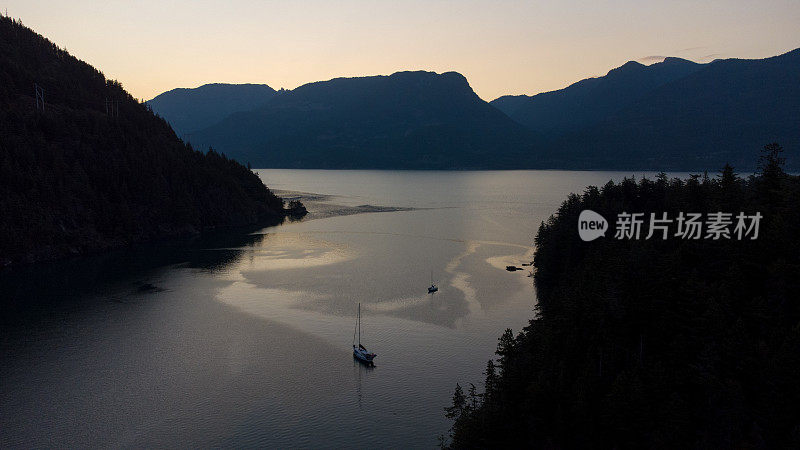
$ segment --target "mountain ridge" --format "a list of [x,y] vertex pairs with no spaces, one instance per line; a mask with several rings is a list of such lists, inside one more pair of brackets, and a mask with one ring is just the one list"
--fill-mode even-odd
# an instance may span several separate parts
[[[752,151],[770,142],[781,142],[786,149],[787,167],[794,171],[800,163],[796,150],[800,148],[800,69],[800,48],[790,52],[764,59],[745,59],[731,58],[708,63],[703,69],[662,85],[594,125],[578,132],[561,137],[545,152],[559,164],[569,163],[573,167],[614,167],[619,160],[636,161],[638,168],[668,167],[677,170],[693,170],[712,167],[727,163],[746,169],[754,169]],[[584,151],[589,145],[593,149],[591,153]]]
[[[195,138],[200,146],[210,145],[233,157],[263,167],[348,168],[479,168],[487,164],[511,166],[515,157],[522,157],[532,134],[478,97],[464,76],[456,72],[403,71],[392,74],[363,77],[342,77],[305,84],[293,90],[283,92],[255,110],[232,114],[222,121],[197,133]],[[460,152],[458,160],[451,153],[457,148]]]
[[[363,77],[342,77],[308,83],[290,91],[281,91],[250,110],[235,112],[192,134],[191,141],[203,147],[212,146],[241,161],[265,167],[351,169],[498,169],[693,170],[713,169],[729,162],[747,170],[753,167],[752,152],[768,142],[779,141],[787,148],[788,167],[793,170],[798,161],[793,150],[800,145],[800,135],[792,124],[800,107],[795,86],[782,81],[742,84],[742,90],[719,88],[707,79],[701,88],[692,85],[698,73],[716,74],[705,77],[724,77],[730,87],[747,81],[749,66],[764,66],[763,80],[772,79],[770,73],[786,72],[780,65],[791,64],[798,49],[765,59],[720,59],[701,64],[673,56],[648,66],[631,60],[601,76],[582,79],[564,88],[531,96],[517,95],[502,96],[488,103],[504,117],[489,111],[463,75],[456,72],[407,71]],[[764,111],[754,95],[781,110],[776,114]],[[716,110],[687,97],[702,98]],[[654,101],[666,109],[659,111],[651,106]],[[706,109],[711,117],[699,114]]]
[[531,96],[518,96],[511,99],[501,97],[489,103],[502,110],[511,118],[535,132],[547,135],[568,133],[596,123],[608,114],[615,112],[658,86],[698,70],[702,65],[678,58],[669,58],[664,61],[647,66],[635,61],[629,61],[621,66],[610,70],[603,76],[584,79],[559,90],[551,91]]
[[246,83],[242,84],[218,83],[208,83],[195,88],[175,88],[160,94],[147,102],[152,108],[154,112],[165,118],[179,135],[186,135],[212,125],[233,113],[253,109],[269,100],[277,91],[265,84]]

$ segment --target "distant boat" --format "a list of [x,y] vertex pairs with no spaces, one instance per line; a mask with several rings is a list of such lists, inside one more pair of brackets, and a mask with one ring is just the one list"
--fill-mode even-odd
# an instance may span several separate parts
[[358,305],[357,326],[358,332],[358,345],[356,345],[356,334],[354,329],[353,348],[353,354],[355,358],[364,363],[369,365],[373,365],[373,360],[377,355],[368,351],[360,342],[361,328],[361,321],[360,302]]
[[438,291],[438,287],[433,283],[432,271],[431,273],[431,285],[432,286],[428,287],[428,293],[430,294]]

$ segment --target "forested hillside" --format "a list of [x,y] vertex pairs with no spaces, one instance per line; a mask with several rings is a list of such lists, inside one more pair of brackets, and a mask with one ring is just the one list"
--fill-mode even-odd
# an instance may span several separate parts
[[[800,448],[800,300],[800,177],[784,174],[780,147],[776,144],[765,147],[758,175],[741,179],[729,165],[716,175],[681,179],[629,180],[586,189],[582,195],[571,195],[548,221],[542,224],[536,237],[535,280],[538,301],[534,317],[526,328],[516,335],[509,330],[500,338],[496,361],[488,362],[484,389],[457,389],[447,415],[455,420],[450,442],[451,447],[640,448]],[[681,213],[762,214],[757,238],[686,239],[679,237],[644,239],[620,239],[615,238],[615,219],[621,212],[666,213],[674,219]],[[586,208],[602,214],[612,225],[604,237],[585,243],[578,236],[578,216]]]
[[279,220],[283,213],[283,202],[266,188],[251,170],[215,152],[201,153],[183,144],[164,120],[155,116],[146,105],[132,98],[119,84],[20,23],[4,16],[0,21],[0,266],[20,261],[37,261],[121,246],[137,241],[196,233],[204,229]]

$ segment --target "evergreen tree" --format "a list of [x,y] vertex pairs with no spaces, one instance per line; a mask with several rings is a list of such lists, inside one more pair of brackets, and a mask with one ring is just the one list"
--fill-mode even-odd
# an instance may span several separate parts
[[467,404],[465,395],[461,386],[457,383],[453,394],[452,405],[445,408],[445,416],[450,419],[457,419],[461,417],[465,410]]
[[514,350],[514,336],[511,329],[506,329],[499,339],[497,349],[495,353],[499,356],[499,361],[500,373],[505,374],[508,368],[508,363]]
[[[497,342],[498,370],[488,361],[483,399],[464,406],[464,394],[458,389],[459,414],[453,414],[451,447],[650,448],[800,448],[800,384],[795,379],[800,370],[800,233],[800,178],[784,173],[780,146],[770,145],[763,150],[761,172],[743,181],[729,164],[715,177],[692,176],[686,181],[659,176],[655,181],[626,179],[619,183],[609,182],[600,189],[587,188],[582,195],[570,195],[551,218],[542,223],[535,238],[536,315],[516,337],[507,329]],[[681,212],[761,215],[759,239],[718,239],[614,239],[612,230],[604,237],[588,243],[580,240],[574,228],[581,210],[590,209],[610,219],[620,212],[667,213],[673,220]]]

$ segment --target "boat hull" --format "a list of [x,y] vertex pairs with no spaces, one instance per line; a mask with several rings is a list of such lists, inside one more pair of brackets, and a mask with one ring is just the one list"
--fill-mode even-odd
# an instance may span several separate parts
[[373,359],[377,356],[373,353],[369,353],[361,350],[357,348],[353,348],[353,356],[360,361],[367,364],[373,364]]

